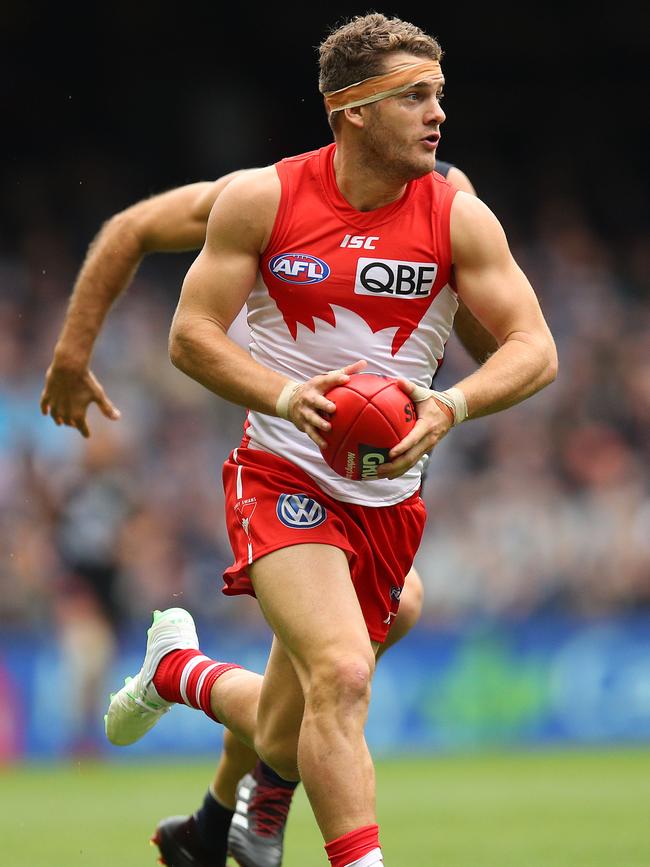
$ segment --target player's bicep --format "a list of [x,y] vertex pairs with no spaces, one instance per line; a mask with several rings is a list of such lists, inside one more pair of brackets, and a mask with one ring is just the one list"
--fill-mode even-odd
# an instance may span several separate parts
[[546,328],[536,295],[526,276],[513,258],[501,225],[489,208],[473,196],[458,194],[452,207],[451,225],[456,287],[460,298],[469,310],[500,344],[515,332],[534,334]]
[[229,196],[215,203],[209,219],[205,243],[199,255],[188,271],[184,281],[175,318],[176,329],[199,319],[211,321],[226,332],[243,306],[256,280],[259,258],[259,239],[261,228],[257,226],[254,216],[250,214],[245,202],[241,202],[237,196]]
[[177,324],[184,320],[199,317],[213,322],[226,332],[245,303],[254,283],[257,267],[257,259],[241,248],[220,247],[217,251],[205,246],[188,271],[182,287],[176,315]]

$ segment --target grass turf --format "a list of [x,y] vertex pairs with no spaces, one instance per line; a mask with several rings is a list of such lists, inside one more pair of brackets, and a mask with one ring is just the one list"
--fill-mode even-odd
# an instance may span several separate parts
[[[648,805],[650,801],[650,749],[624,750],[486,754],[385,761],[378,763],[378,812],[386,867],[647,867],[650,863],[650,835],[648,831]],[[83,761],[49,766],[16,766],[0,771],[0,863],[18,867],[144,867],[155,864],[157,852],[146,843],[160,817],[192,810],[200,802],[213,770],[212,763],[168,764],[101,764]],[[289,820],[284,867],[323,867],[327,864],[319,835],[302,790],[298,792]]]

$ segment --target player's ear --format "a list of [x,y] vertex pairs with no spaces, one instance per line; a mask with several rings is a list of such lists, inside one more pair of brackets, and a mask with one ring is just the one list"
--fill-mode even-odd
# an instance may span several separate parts
[[363,106],[356,106],[358,107],[347,108],[343,110],[346,118],[351,124],[357,128],[363,128],[364,124],[364,119],[362,110]]

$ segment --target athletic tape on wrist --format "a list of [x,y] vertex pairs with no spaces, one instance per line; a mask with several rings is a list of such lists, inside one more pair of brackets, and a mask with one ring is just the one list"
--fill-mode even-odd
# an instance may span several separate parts
[[451,388],[442,393],[453,402],[454,416],[454,425],[458,425],[467,419],[468,415],[468,410],[465,396],[461,389],[455,387]]
[[288,414],[290,399],[301,383],[293,380],[289,380],[285,385],[279,395],[276,404],[276,413],[278,417],[288,420],[289,416]]
[[467,418],[468,412],[465,396],[461,389],[455,387],[448,389],[444,392],[440,392],[416,385],[411,397],[414,403],[421,402],[431,397],[444,404],[453,412],[453,425],[455,426],[463,422]]

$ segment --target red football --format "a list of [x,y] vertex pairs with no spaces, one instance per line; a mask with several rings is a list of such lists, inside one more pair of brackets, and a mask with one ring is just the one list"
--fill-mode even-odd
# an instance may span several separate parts
[[388,453],[414,427],[416,420],[416,411],[413,403],[392,378],[371,374],[354,374],[346,385],[334,387],[326,395],[336,406],[336,412],[329,417],[332,427],[330,431],[322,434],[328,446],[321,451],[325,460],[339,475],[349,479],[364,480],[376,479],[378,466],[389,461]]

